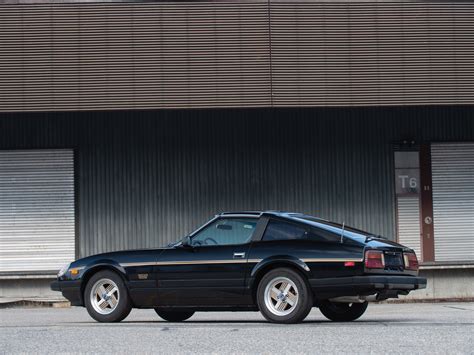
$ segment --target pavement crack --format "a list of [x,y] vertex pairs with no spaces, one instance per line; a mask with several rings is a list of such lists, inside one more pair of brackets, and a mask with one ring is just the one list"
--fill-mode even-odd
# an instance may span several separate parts
[[444,305],[443,307],[448,308],[459,310],[468,311],[474,311],[473,309],[468,309],[459,307],[451,306]]

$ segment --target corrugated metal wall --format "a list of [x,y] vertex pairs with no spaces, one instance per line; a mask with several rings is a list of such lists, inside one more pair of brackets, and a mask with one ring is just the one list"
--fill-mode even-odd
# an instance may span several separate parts
[[331,1],[309,0],[288,1],[272,0],[235,0],[184,2],[180,1],[131,3],[64,3],[52,0],[50,4],[0,5],[0,111],[44,111],[220,107],[321,106],[448,104],[474,104],[474,2],[407,1]]
[[268,10],[267,1],[253,0],[252,1],[198,2],[173,2],[140,4],[122,3],[7,5],[0,6],[0,111],[50,111],[134,108],[231,107],[270,106],[270,76]]
[[386,1],[371,2],[367,1],[287,1],[273,0],[271,8],[272,74],[273,101],[275,106],[332,106],[444,104],[474,103],[474,2]]
[[134,111],[118,112],[3,114],[0,118],[0,149],[51,148],[76,148],[78,157],[79,251],[80,256],[110,250],[158,246],[183,236],[219,211],[243,209],[279,209],[306,212],[395,238],[394,179],[392,143],[413,139],[418,142],[435,141],[474,141],[472,107],[434,107],[430,108],[299,109]]

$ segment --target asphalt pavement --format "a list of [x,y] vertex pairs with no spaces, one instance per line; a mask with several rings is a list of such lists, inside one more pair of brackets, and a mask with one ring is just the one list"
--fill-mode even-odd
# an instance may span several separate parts
[[197,313],[187,321],[180,323],[163,322],[152,310],[134,310],[125,321],[113,324],[100,324],[91,319],[84,308],[17,308],[0,310],[0,354],[27,353],[88,353],[111,354],[116,353],[139,354],[149,353],[162,354],[228,354],[335,354],[384,354],[388,353],[409,354],[474,354],[474,303],[417,303],[413,304],[370,304],[367,312],[359,320],[349,323],[335,323],[327,320],[314,308],[304,323],[293,325],[279,325],[267,323],[260,314],[255,312],[235,313],[230,312],[214,313]]

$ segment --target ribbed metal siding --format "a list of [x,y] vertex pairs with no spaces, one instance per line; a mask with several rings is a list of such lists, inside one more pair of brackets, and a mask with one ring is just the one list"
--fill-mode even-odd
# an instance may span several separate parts
[[58,270],[63,264],[74,259],[75,255],[74,179],[73,172],[73,152],[69,150],[34,150],[0,151],[0,272],[21,271],[43,271]]
[[420,222],[420,201],[419,197],[400,197],[397,199],[398,235],[398,242],[415,250],[416,254],[420,260],[422,256],[420,239],[421,237]]
[[214,2],[181,2],[134,4],[90,4],[6,5],[0,6],[0,111],[50,111],[111,109],[203,107],[253,107],[270,105],[270,76],[268,10],[267,3],[257,0],[246,2],[236,1]]
[[432,144],[431,148],[432,160],[432,173],[434,226],[435,246],[435,261],[474,260],[474,142],[462,144]]
[[327,106],[445,104],[474,104],[474,6],[473,2],[383,1],[274,1],[252,0],[248,1],[222,1],[135,3],[93,3],[14,5],[0,5],[0,111],[45,111],[216,107]]
[[216,110],[170,110],[156,111],[0,114],[0,149],[51,147],[75,147],[77,151],[78,216],[79,226],[78,243],[80,256],[114,250],[160,246],[182,237],[219,211],[250,209],[278,209],[306,212],[395,239],[395,199],[392,143],[412,138],[415,142],[432,141],[474,140],[472,107],[406,107],[402,108],[383,108]]
[[333,1],[284,1],[272,0],[271,5],[272,76],[273,100],[274,106],[346,106],[371,105],[457,104],[474,103],[474,2],[386,1],[371,2]]

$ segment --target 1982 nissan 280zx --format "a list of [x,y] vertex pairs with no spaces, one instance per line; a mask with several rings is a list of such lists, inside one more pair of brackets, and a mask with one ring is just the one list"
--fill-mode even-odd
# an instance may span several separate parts
[[74,306],[85,306],[91,317],[100,322],[116,322],[124,319],[133,308],[153,308],[160,317],[169,321],[185,321],[197,311],[260,311],[268,321],[281,323],[301,322],[315,305],[329,319],[336,321],[349,321],[357,319],[365,312],[369,301],[382,300],[408,294],[412,290],[426,288],[426,279],[418,276],[418,262],[414,251],[397,243],[351,228],[303,214],[270,211],[222,213],[180,241],[164,248],[110,252],[80,259],[62,268],[51,288],[62,293]]

